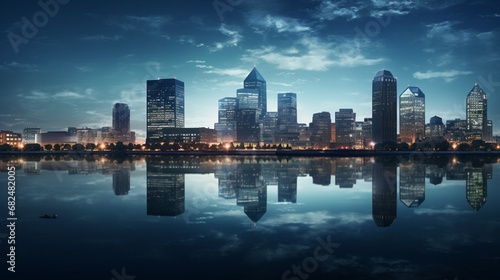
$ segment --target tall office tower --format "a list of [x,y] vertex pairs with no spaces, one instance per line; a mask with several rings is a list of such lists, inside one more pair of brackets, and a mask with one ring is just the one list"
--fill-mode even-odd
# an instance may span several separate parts
[[486,203],[487,197],[487,174],[486,170],[487,168],[487,164],[482,168],[473,168],[467,169],[466,190],[466,198],[470,205],[476,212],[479,211],[482,206]]
[[313,114],[313,119],[311,124],[310,122],[310,132],[311,134],[310,139],[311,145],[315,148],[323,149],[324,148],[328,148],[330,143],[331,135],[331,116],[329,112],[322,112]]
[[445,131],[445,126],[443,123],[442,118],[438,117],[439,116],[435,116],[430,119],[430,123],[426,125],[426,138],[435,139],[444,137]]
[[265,80],[255,67],[249,74],[244,81],[244,89],[254,89],[258,90],[258,98],[259,120],[263,118],[267,111],[267,93],[266,82]]
[[401,141],[411,145],[419,140],[423,140],[425,136],[425,95],[418,87],[412,86],[408,86],[400,96],[400,134]]
[[485,133],[486,137],[482,140],[493,142],[494,141],[493,136],[493,121],[488,119]]
[[372,165],[372,216],[377,226],[382,227],[389,227],[397,216],[397,193],[396,186],[397,180],[396,176],[397,172],[397,167],[395,163],[389,162],[376,162]]
[[467,141],[467,120],[456,119],[454,120],[447,120],[446,123],[446,139],[451,142],[463,142]]
[[24,143],[30,144],[37,143],[36,140],[36,135],[41,133],[41,128],[25,128],[23,131],[23,137]]
[[481,89],[477,83],[475,85],[468,95],[466,99],[466,115],[468,134],[468,140],[480,140],[486,138],[487,118],[487,96],[485,92]]
[[356,113],[353,112],[353,109],[340,109],[339,112],[335,112],[336,136],[336,145],[345,145],[349,147],[354,146],[355,142],[355,133]]
[[372,140],[376,143],[381,143],[387,141],[397,142],[397,81],[389,70],[382,70],[378,72],[373,80],[372,87]]
[[275,138],[278,131],[278,112],[267,112],[264,116],[262,123],[262,141],[266,144],[271,144],[275,143]]
[[236,127],[237,116],[238,102],[238,98],[232,97],[226,97],[218,100],[218,123],[215,124],[215,129],[217,132],[217,142],[232,142],[237,140]]
[[184,128],[185,123],[184,104],[184,82],[176,79],[160,79],[156,80],[147,80],[147,97],[146,101],[147,107],[147,142],[161,141],[163,137],[163,130],[166,128]]
[[277,142],[283,143],[284,142],[290,143],[291,142],[298,141],[299,137],[299,133],[297,119],[297,95],[294,93],[278,93],[277,108],[278,106],[278,125]]
[[127,104],[120,103],[116,103],[113,107],[112,116],[112,121],[113,129],[118,132],[124,134],[128,133],[130,130],[130,110]]
[[417,207],[423,203],[425,199],[425,173],[426,175],[425,165],[420,163],[409,163],[405,164],[403,162],[400,166],[400,192],[399,190],[400,197],[400,201],[406,206],[410,208]]
[[259,119],[260,114],[259,103],[259,89],[245,88],[243,89],[238,89],[237,92],[238,105],[237,114],[237,140],[240,142],[259,142],[261,137]]

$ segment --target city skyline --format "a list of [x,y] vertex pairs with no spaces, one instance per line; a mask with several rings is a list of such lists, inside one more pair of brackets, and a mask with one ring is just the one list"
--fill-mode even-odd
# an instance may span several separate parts
[[[323,1],[299,1],[244,1],[224,11],[216,8],[209,0],[197,6],[190,3],[180,3],[174,6],[155,1],[138,4],[113,5],[108,3],[96,5],[61,1],[45,24],[38,23],[32,37],[24,36],[23,28],[27,21],[37,23],[32,16],[45,9],[35,3],[24,5],[7,5],[0,23],[5,35],[0,46],[0,78],[4,86],[0,128],[20,132],[26,127],[40,127],[45,131],[61,130],[70,126],[98,128],[111,125],[108,110],[115,103],[128,103],[131,113],[131,130],[136,131],[139,139],[144,140],[146,135],[146,81],[161,78],[177,78],[185,82],[185,127],[213,127],[217,122],[218,100],[233,95],[255,64],[267,81],[267,112],[277,112],[277,93],[292,92],[297,94],[297,122],[310,123],[314,113],[326,111],[333,114],[343,108],[353,108],[358,120],[371,117],[371,79],[379,69],[389,69],[399,82],[398,97],[406,85],[416,85],[426,93],[426,123],[436,115],[447,121],[466,117],[466,97],[474,83],[478,83],[487,95],[490,104],[498,104],[499,73],[496,67],[500,54],[495,47],[499,43],[498,23],[500,17],[494,13],[496,4],[485,1],[406,1],[399,3],[392,1]],[[500,109],[489,105],[487,119],[493,121],[495,135],[499,135]],[[26,43],[12,44],[13,34],[25,37]]]

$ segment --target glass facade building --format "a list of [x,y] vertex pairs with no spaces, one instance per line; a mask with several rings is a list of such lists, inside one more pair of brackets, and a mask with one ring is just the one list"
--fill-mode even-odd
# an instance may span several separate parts
[[310,123],[310,134],[311,132],[310,139],[311,145],[316,148],[328,148],[330,143],[331,135],[331,116],[329,112],[323,112],[319,113],[314,113],[312,123]]
[[160,141],[163,136],[163,128],[184,128],[185,123],[184,108],[184,82],[176,79],[159,79],[157,80],[147,80],[147,97],[146,101],[147,105],[147,141],[149,142]]
[[232,97],[227,97],[219,100],[218,103],[218,123],[215,124],[215,128],[217,133],[218,142],[232,142],[237,140],[236,130],[237,112],[238,106],[238,98]]
[[127,104],[120,103],[116,103],[113,107],[112,114],[112,119],[113,129],[118,132],[124,134],[128,133],[130,130],[130,110]]
[[425,95],[418,87],[410,86],[405,89],[405,90],[400,96],[400,136],[401,142],[405,142],[411,145],[416,142],[424,139],[425,135]]
[[299,140],[299,135],[297,119],[297,95],[294,93],[278,93],[277,108],[278,106],[278,129],[276,142],[283,143],[292,143]]
[[266,81],[256,68],[254,67],[252,71],[249,74],[244,81],[244,89],[256,89],[258,93],[258,107],[259,119],[262,119],[267,112],[267,88]]
[[372,132],[372,140],[376,143],[380,143],[388,141],[397,142],[397,80],[389,70],[381,70],[376,75],[372,83],[372,123],[373,127]]
[[469,141],[475,140],[479,140],[487,138],[486,132],[487,124],[487,96],[485,92],[481,89],[477,83],[475,85],[468,95],[466,99],[466,117],[467,123],[468,137],[467,137]]
[[351,147],[355,144],[355,135],[356,117],[356,113],[354,113],[353,109],[341,109],[335,113],[336,135],[336,141],[335,141],[337,145],[342,144]]

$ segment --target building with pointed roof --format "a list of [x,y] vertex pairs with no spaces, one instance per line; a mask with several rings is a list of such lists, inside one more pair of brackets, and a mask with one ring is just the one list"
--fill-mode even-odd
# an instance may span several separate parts
[[255,66],[245,79],[244,82],[244,89],[258,89],[258,108],[260,113],[259,118],[260,120],[267,112],[267,88],[265,80],[258,70],[257,70]]
[[476,82],[473,88],[467,96],[466,101],[466,109],[467,131],[468,129],[467,138],[469,141],[476,140],[487,139],[487,121],[488,123],[487,114],[487,95]]
[[401,142],[405,142],[411,145],[416,142],[424,139],[425,135],[425,94],[421,91],[419,87],[412,86],[408,86],[400,96],[400,107],[399,112],[400,116],[400,136]]

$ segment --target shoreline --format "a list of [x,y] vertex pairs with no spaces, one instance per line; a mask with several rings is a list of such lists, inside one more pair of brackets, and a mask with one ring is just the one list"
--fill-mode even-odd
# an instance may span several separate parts
[[364,150],[230,150],[226,151],[1,151],[0,156],[21,155],[71,155],[122,155],[127,156],[131,155],[170,156],[222,156],[226,155],[237,156],[276,156],[299,157],[362,157],[385,156],[410,155],[426,156],[445,155],[481,155],[500,156],[500,151],[386,151]]

